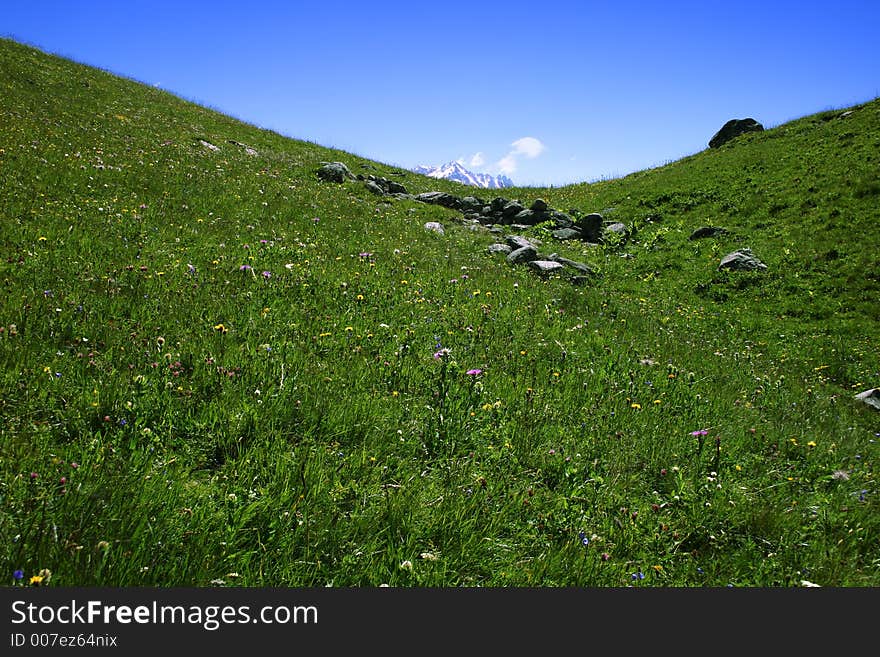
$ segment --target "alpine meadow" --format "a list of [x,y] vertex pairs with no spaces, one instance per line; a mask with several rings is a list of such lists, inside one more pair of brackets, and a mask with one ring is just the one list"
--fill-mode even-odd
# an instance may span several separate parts
[[[747,133],[669,164],[617,178],[550,188],[477,189],[270,132],[153,87],[0,39],[0,359],[0,554],[7,586],[370,587],[867,587],[880,586],[880,403],[864,393],[880,386],[880,98]],[[460,205],[506,211],[507,221],[480,221]],[[534,247],[532,263],[517,264],[507,250]],[[591,216],[597,239],[569,239]],[[338,181],[319,175],[329,161],[343,163]],[[752,266],[723,266],[736,251]]]

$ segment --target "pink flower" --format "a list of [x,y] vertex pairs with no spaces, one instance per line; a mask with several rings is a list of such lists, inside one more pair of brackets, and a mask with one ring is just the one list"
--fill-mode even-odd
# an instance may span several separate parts
[[690,433],[690,435],[697,437],[698,436],[704,436],[708,434],[708,429],[703,429],[701,430],[697,430]]
[[471,369],[467,370],[466,374],[472,376],[476,376],[480,375],[483,371],[482,369],[474,368],[475,369]]

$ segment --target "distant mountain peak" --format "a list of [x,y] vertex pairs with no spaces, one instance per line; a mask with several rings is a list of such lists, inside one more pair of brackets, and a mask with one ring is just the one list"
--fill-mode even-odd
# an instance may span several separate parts
[[498,189],[513,186],[513,181],[505,175],[494,176],[484,173],[474,173],[465,168],[461,163],[455,161],[439,166],[428,166],[422,165],[415,167],[413,171],[433,178],[453,180],[466,185],[488,189]]

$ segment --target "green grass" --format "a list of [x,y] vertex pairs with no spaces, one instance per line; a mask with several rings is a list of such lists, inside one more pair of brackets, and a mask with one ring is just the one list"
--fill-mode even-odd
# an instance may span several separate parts
[[[485,193],[259,129],[147,86],[0,40],[0,359],[0,553],[7,585],[25,585],[44,568],[52,573],[42,584],[69,586],[499,586],[798,586],[805,580],[827,586],[880,586],[880,494],[877,477],[879,415],[852,397],[880,383],[880,237],[880,101],[808,116],[664,166],[613,180],[548,189],[514,188],[502,195],[584,213],[599,211],[636,229],[629,241],[601,246],[555,243],[542,225],[525,232],[561,254],[594,265],[602,273],[582,288],[556,277],[543,280],[485,252],[495,236],[467,228],[452,210],[410,201],[379,199],[358,183],[322,184],[314,174],[322,161],[343,160],[354,173],[375,173],[403,183],[410,192]],[[747,245],[769,268],[761,274],[717,271],[723,254]],[[725,236],[691,241],[689,233],[703,225],[724,226]],[[447,225],[444,238],[422,228],[430,219]]]

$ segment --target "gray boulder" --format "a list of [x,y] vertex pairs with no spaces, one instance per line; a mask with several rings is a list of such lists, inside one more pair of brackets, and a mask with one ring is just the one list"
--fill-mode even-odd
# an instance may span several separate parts
[[501,253],[506,255],[511,253],[512,249],[508,244],[495,243],[491,244],[487,247],[487,251],[492,254]]
[[572,228],[561,228],[556,230],[552,231],[551,235],[556,239],[560,240],[583,239],[583,234],[578,229]]
[[723,144],[745,133],[764,131],[764,127],[753,118],[746,118],[744,119],[732,119],[725,123],[719,131],[709,140],[709,148],[717,148]]
[[534,248],[536,246],[533,242],[526,238],[522,236],[516,235],[510,235],[504,241],[514,250],[528,246]]
[[534,260],[537,256],[537,251],[533,246],[529,245],[514,250],[509,253],[506,258],[507,262],[511,264],[518,264],[528,262]]
[[379,196],[385,195],[385,190],[376,182],[372,180],[367,180],[364,184],[367,189],[373,193]]
[[549,208],[548,204],[544,200],[539,198],[534,201],[531,205],[529,209],[535,212],[541,213],[546,212]]
[[574,220],[574,226],[580,230],[587,241],[598,241],[602,231],[604,219],[602,215],[598,213],[592,213],[579,217]]
[[880,410],[880,389],[874,388],[876,389],[870,389],[855,395],[856,399],[870,406],[875,409]]
[[533,260],[528,262],[528,266],[539,273],[539,274],[546,275],[564,270],[565,266],[561,263],[551,260]]
[[431,221],[424,224],[424,228],[429,231],[434,232],[440,235],[445,235],[445,230],[442,224],[438,222]]
[[753,255],[751,249],[745,248],[733,252],[726,255],[722,258],[718,267],[719,270],[746,271],[766,270],[767,266]]
[[355,177],[344,163],[340,162],[324,162],[317,172],[318,178],[324,181],[329,182],[343,183],[347,180],[354,180]]

